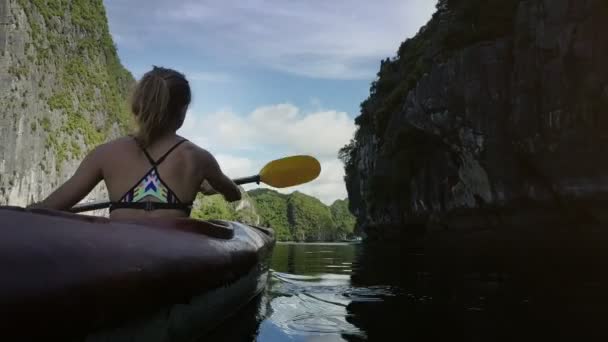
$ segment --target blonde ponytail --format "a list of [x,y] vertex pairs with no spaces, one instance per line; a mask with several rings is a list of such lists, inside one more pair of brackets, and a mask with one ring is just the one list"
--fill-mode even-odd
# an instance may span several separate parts
[[149,145],[156,139],[172,131],[176,131],[181,124],[181,114],[190,103],[191,97],[190,88],[188,83],[183,74],[173,70],[164,68],[154,67],[153,70],[145,74],[138,84],[133,94],[131,102],[131,108],[138,125],[138,130],[136,136],[141,144],[145,146]]

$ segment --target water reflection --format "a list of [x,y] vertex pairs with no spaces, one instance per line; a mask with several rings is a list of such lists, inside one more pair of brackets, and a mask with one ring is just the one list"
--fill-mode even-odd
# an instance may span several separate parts
[[316,244],[312,245],[294,244],[280,244],[275,251],[272,264],[273,279],[266,295],[271,298],[271,314],[262,322],[257,341],[343,341],[342,335],[364,335],[359,329],[347,321],[348,312],[346,308],[352,299],[346,295],[350,289],[350,275],[353,262],[356,257],[356,246],[344,244]]
[[570,248],[572,241],[555,247],[544,238],[545,245],[527,245],[510,240],[511,245],[492,245],[488,243],[458,243],[456,248],[448,246],[420,249],[388,245],[324,244],[277,244],[271,266],[273,271],[266,291],[255,302],[220,329],[224,333],[205,340],[250,341],[439,341],[443,340],[486,341],[542,341],[551,339],[590,340],[604,340],[608,335],[605,320],[608,315],[608,283],[605,270],[608,265],[608,239],[589,239],[587,243],[577,242],[577,248]]
[[223,341],[343,341],[350,336],[365,338],[365,334],[357,327],[349,322],[347,307],[352,301],[360,299],[366,301],[375,298],[374,292],[386,292],[386,289],[370,289],[363,291],[351,287],[351,270],[357,257],[359,246],[346,244],[278,244],[275,249],[271,264],[272,272],[266,291],[237,315],[217,329],[211,336],[207,336],[204,340]]
[[522,242],[527,238],[522,234],[520,240],[502,241],[488,250],[488,243],[460,241],[458,245],[434,244],[422,249],[408,249],[401,246],[367,245],[364,252],[358,255],[357,267],[353,268],[351,287],[359,289],[370,289],[378,286],[392,289],[388,294],[373,293],[374,300],[369,302],[353,301],[347,306],[348,321],[362,330],[370,341],[398,340],[427,341],[451,340],[474,341],[487,341],[604,340],[608,336],[605,321],[608,305],[606,268],[608,259],[605,239],[572,241],[577,235],[571,235],[570,240],[548,236],[536,242]]

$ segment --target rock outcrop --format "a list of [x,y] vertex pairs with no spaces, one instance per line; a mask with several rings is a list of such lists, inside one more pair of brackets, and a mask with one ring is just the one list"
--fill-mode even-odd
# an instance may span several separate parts
[[[40,200],[73,173],[82,157],[97,144],[124,133],[129,125],[129,115],[124,102],[134,78],[121,65],[109,32],[102,0],[81,1],[71,0],[0,0],[0,204],[23,205]],[[100,186],[86,200],[99,199],[107,196]]]
[[244,191],[241,187],[242,200],[229,204],[221,195],[204,196],[200,193],[193,206],[192,217],[205,220],[214,219],[232,220],[254,225],[269,227],[273,228],[278,241],[297,241],[306,242],[321,241],[338,241],[354,238],[355,217],[348,211],[348,200],[337,200],[329,207],[316,198],[296,191],[290,194],[285,194],[269,189],[262,188],[249,191]]
[[596,219],[608,194],[608,159],[603,157],[608,146],[608,30],[608,2],[601,0],[441,0],[432,19],[415,37],[404,42],[395,58],[382,61],[378,79],[372,85],[370,97],[362,103],[355,139],[340,152],[346,166],[346,179],[351,208],[368,237],[380,239],[435,227],[480,226],[504,223],[525,224],[587,218]]
[[260,219],[259,225],[273,227],[279,241],[334,241],[354,238],[353,232],[355,224],[355,218],[347,211],[348,201],[337,200],[329,207],[316,198],[297,191],[290,194],[284,194],[268,189],[256,189],[248,192],[250,198]]
[[191,217],[199,219],[209,220],[218,219],[238,221],[244,223],[252,225],[261,225],[262,219],[256,209],[255,200],[241,187],[239,187],[241,192],[241,200],[232,203],[228,202],[219,194],[210,196],[198,195],[193,206]]

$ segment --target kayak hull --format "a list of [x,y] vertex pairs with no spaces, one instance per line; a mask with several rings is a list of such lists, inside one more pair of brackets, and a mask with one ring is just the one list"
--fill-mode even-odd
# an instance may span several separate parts
[[174,341],[189,340],[207,331],[263,290],[268,272],[268,260],[275,242],[272,230],[223,221],[208,222],[189,219],[157,219],[153,221],[120,222],[103,218],[40,210],[26,210],[19,208],[0,207],[0,268],[7,277],[0,282],[0,314],[9,334],[25,336],[66,337],[94,341],[111,340]]

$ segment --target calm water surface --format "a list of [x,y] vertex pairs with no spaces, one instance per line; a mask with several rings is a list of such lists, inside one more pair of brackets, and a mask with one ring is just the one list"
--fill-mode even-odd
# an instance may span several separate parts
[[[385,245],[369,246],[361,244],[277,244],[271,264],[272,272],[266,291],[205,340],[248,341],[272,342],[277,341],[503,341],[582,340],[603,340],[608,322],[607,288],[599,260],[588,260],[585,267],[567,256],[563,260],[535,258],[526,254],[509,265],[502,258],[469,260],[464,254],[427,255],[424,251]],[[583,250],[576,258],[590,257]]]

